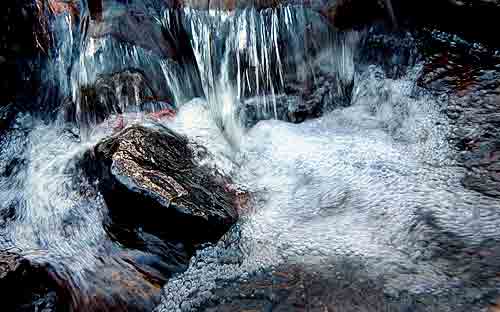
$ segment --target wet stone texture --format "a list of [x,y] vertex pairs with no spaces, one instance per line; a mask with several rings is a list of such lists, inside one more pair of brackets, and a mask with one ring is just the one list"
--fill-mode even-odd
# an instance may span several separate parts
[[54,282],[49,278],[48,273],[42,266],[33,264],[28,260],[23,258],[15,253],[2,251],[0,254],[0,290],[4,299],[2,304],[5,311],[55,311],[57,303],[57,288]]
[[51,312],[60,311],[80,311],[84,312],[103,311],[151,311],[160,301],[160,292],[161,286],[165,281],[165,277],[155,278],[155,273],[140,264],[136,264],[131,257],[125,256],[121,258],[115,257],[111,262],[108,258],[104,264],[83,274],[84,282],[77,282],[73,277],[66,274],[64,269],[40,264],[11,252],[3,252],[0,256],[0,289],[5,297],[3,304],[7,311],[24,311],[28,312],[37,311]]
[[79,125],[96,125],[102,122],[112,114],[120,114],[133,111],[150,112],[152,107],[148,107],[146,103],[160,98],[147,80],[143,73],[137,70],[129,70],[131,69],[109,75],[103,75],[96,80],[92,85],[82,86],[79,91],[78,108],[77,113],[77,107],[70,97],[67,98],[62,108],[63,117],[66,122],[75,123]]
[[435,33],[433,37],[428,39],[425,52],[428,56],[419,83],[423,86],[433,91],[447,101],[446,113],[452,125],[450,140],[456,149],[457,160],[466,170],[462,185],[488,196],[500,197],[500,117],[499,113],[500,103],[500,53],[496,50],[477,44],[473,45],[441,33]]
[[[226,312],[239,310],[260,312],[269,311],[283,312],[288,311],[340,311],[344,312],[367,311],[402,311],[402,306],[397,304],[397,300],[391,300],[384,295],[382,282],[378,283],[368,279],[362,280],[357,280],[360,276],[360,268],[354,267],[350,268],[352,275],[342,275],[332,272],[338,272],[338,268],[330,268],[330,275],[327,268],[315,269],[308,268],[301,265],[289,265],[276,268],[264,273],[256,273],[245,280],[229,283],[224,287],[217,288],[213,291],[216,299],[210,304],[199,310],[209,312],[222,311]],[[416,305],[408,300],[406,308],[415,311]],[[350,270],[342,270],[346,273]]]
[[[215,285],[209,290],[204,290],[205,285],[200,289],[190,289],[190,283],[197,284],[196,273],[189,277],[184,277],[184,284],[179,288],[181,293],[185,291],[191,295],[183,301],[170,292],[171,288],[165,290],[168,301],[160,311],[176,311],[179,307],[181,311],[253,311],[257,312],[278,311],[318,311],[362,312],[437,311],[484,311],[473,298],[466,304],[462,297],[444,291],[440,295],[400,293],[396,295],[387,295],[385,288],[385,281],[383,277],[374,278],[371,271],[363,265],[362,261],[357,262],[353,259],[337,259],[329,263],[309,265],[304,263],[293,263],[277,265],[271,264],[265,269],[231,278],[227,276],[205,281],[208,285]],[[221,268],[218,274],[230,272],[237,264],[233,261],[222,260],[217,260],[226,265],[227,271]],[[206,258],[207,263],[200,264],[210,269],[212,262]]]
[[124,245],[137,244],[147,251],[164,256],[166,261],[184,263],[189,255],[201,244],[218,240],[237,220],[237,213],[234,207],[236,197],[224,186],[230,183],[229,179],[208,168],[201,167],[196,164],[196,159],[203,150],[197,151],[185,138],[166,128],[159,126],[152,127],[132,126],[105,140],[98,144],[89,156],[91,177],[99,177],[99,188],[108,206],[110,217],[106,225],[110,234]]

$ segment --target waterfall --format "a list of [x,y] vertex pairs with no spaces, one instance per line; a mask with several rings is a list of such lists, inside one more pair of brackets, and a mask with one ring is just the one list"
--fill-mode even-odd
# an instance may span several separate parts
[[[62,96],[68,99],[61,115],[73,120],[82,128],[98,124],[111,114],[120,114],[132,111],[155,110],[178,108],[193,98],[202,97],[206,100],[213,118],[232,145],[237,146],[246,125],[261,119],[287,119],[289,113],[302,103],[301,98],[290,99],[286,96],[290,83],[302,90],[311,90],[317,82],[319,72],[327,68],[333,83],[329,98],[345,98],[353,78],[353,55],[356,34],[337,34],[320,15],[302,6],[282,6],[265,9],[246,8],[229,11],[215,9],[199,10],[186,7],[182,11],[162,6],[155,2],[125,5],[110,0],[104,8],[103,21],[90,19],[85,11],[78,21],[74,21],[68,12],[56,17],[55,36],[62,44],[54,47],[55,62],[47,67],[56,69],[52,83],[60,86]],[[339,104],[325,99],[318,110],[328,111]],[[117,74],[128,70],[131,74],[127,76]],[[143,105],[149,101],[157,102],[152,106]],[[86,6],[84,0],[79,5]]]

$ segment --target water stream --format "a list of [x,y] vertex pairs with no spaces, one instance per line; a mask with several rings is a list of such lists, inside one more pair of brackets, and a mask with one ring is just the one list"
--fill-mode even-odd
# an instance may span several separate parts
[[[363,263],[371,279],[384,278],[384,293],[395,296],[402,292],[417,296],[468,297],[468,289],[487,292],[496,286],[478,284],[469,276],[480,272],[455,256],[456,241],[467,251],[497,240],[500,223],[500,200],[465,188],[461,182],[465,170],[457,163],[448,140],[451,122],[444,113],[446,102],[416,84],[424,65],[419,61],[398,78],[390,76],[380,64],[355,67],[361,32],[337,33],[318,12],[302,6],[288,6],[259,10],[251,8],[228,11],[167,8],[161,1],[110,1],[105,1],[102,23],[91,20],[84,0],[76,4],[82,12],[78,18],[68,11],[53,16],[54,47],[45,68],[47,89],[57,90],[56,118],[48,122],[28,113],[19,114],[11,130],[0,137],[0,173],[0,249],[17,251],[37,263],[47,263],[76,289],[91,296],[97,281],[91,273],[113,265],[121,246],[109,238],[102,224],[107,211],[102,197],[83,175],[78,165],[83,153],[101,139],[130,124],[151,122],[152,113],[175,109],[175,118],[156,120],[206,147],[211,156],[203,161],[233,177],[235,184],[250,194],[249,205],[236,226],[219,243],[198,252],[186,272],[178,274],[167,282],[158,311],[196,311],[215,298],[213,291],[220,281],[246,279],[249,275],[283,264],[306,264],[314,267],[349,260]],[[190,53],[176,51],[172,41],[159,38],[173,38],[175,44],[190,47]]]

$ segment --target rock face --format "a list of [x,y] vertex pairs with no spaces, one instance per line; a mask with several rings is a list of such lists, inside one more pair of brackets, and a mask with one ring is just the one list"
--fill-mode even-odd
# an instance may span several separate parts
[[225,187],[229,179],[195,163],[196,152],[185,138],[166,128],[158,126],[151,128],[140,126],[133,126],[123,130],[115,136],[105,140],[97,145],[90,156],[96,165],[90,169],[99,179],[99,188],[109,208],[110,219],[107,225],[111,234],[119,241],[129,241],[132,234],[136,239],[140,236],[153,236],[157,239],[149,238],[145,241],[160,241],[159,246],[164,245],[161,241],[173,246],[178,250],[185,250],[189,256],[199,244],[217,241],[238,218],[234,205],[235,198]]

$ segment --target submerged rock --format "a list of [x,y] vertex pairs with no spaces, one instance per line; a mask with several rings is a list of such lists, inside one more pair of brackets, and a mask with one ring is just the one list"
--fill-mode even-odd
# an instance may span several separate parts
[[83,272],[83,281],[79,280],[74,276],[69,275],[69,271],[64,267],[39,264],[15,253],[3,252],[0,256],[0,290],[5,297],[2,303],[6,311],[41,311],[45,312],[68,311],[90,312],[97,311],[152,311],[160,301],[161,285],[167,280],[152,269],[140,264],[134,263],[134,259],[129,255],[103,260],[103,264],[91,271]]
[[465,187],[495,198],[500,196],[499,186],[500,180],[500,132],[499,128],[500,118],[498,111],[500,100],[500,59],[498,51],[479,44],[472,44],[458,37],[439,32],[435,32],[425,38],[425,45],[421,52],[426,56],[423,70],[418,81],[420,85],[445,98],[447,102],[444,111],[450,122],[451,128],[449,139],[456,151],[456,162],[465,168],[462,183]]
[[322,12],[335,26],[341,29],[358,28],[367,25],[371,25],[380,21],[384,21],[395,27],[408,27],[412,28],[433,27],[449,32],[458,33],[472,40],[483,40],[497,46],[500,44],[497,36],[492,36],[490,29],[495,29],[497,25],[496,18],[500,12],[500,2],[487,0],[466,0],[462,1],[454,0],[433,0],[417,1],[395,0],[339,0],[333,5],[325,6]]
[[114,238],[127,244],[132,236],[141,241],[152,241],[151,237],[144,239],[138,237],[151,236],[158,238],[159,243],[169,245],[157,250],[171,250],[186,251],[189,256],[200,244],[217,241],[237,220],[237,213],[234,206],[235,196],[225,187],[231,180],[211,169],[198,165],[195,160],[199,152],[187,139],[168,129],[160,126],[154,127],[132,126],[101,142],[95,147],[90,156],[95,166],[89,169],[99,178],[99,188],[109,208],[110,218],[107,226]]
[[79,92],[78,106],[68,97],[62,108],[63,119],[68,122],[75,122],[81,126],[98,124],[114,113],[123,113],[131,111],[143,111],[148,112],[147,102],[159,98],[145,77],[140,71],[129,69],[124,71],[115,73],[110,75],[103,75],[98,78],[94,84],[80,87]]
[[122,258],[116,258],[96,268],[91,272],[86,272],[85,277],[84,287],[79,288],[77,283],[71,290],[72,301],[71,311],[93,312],[94,311],[152,311],[160,301],[161,291],[161,286],[165,281],[165,277],[150,269],[146,269],[142,266],[135,264],[131,258],[124,257]]

